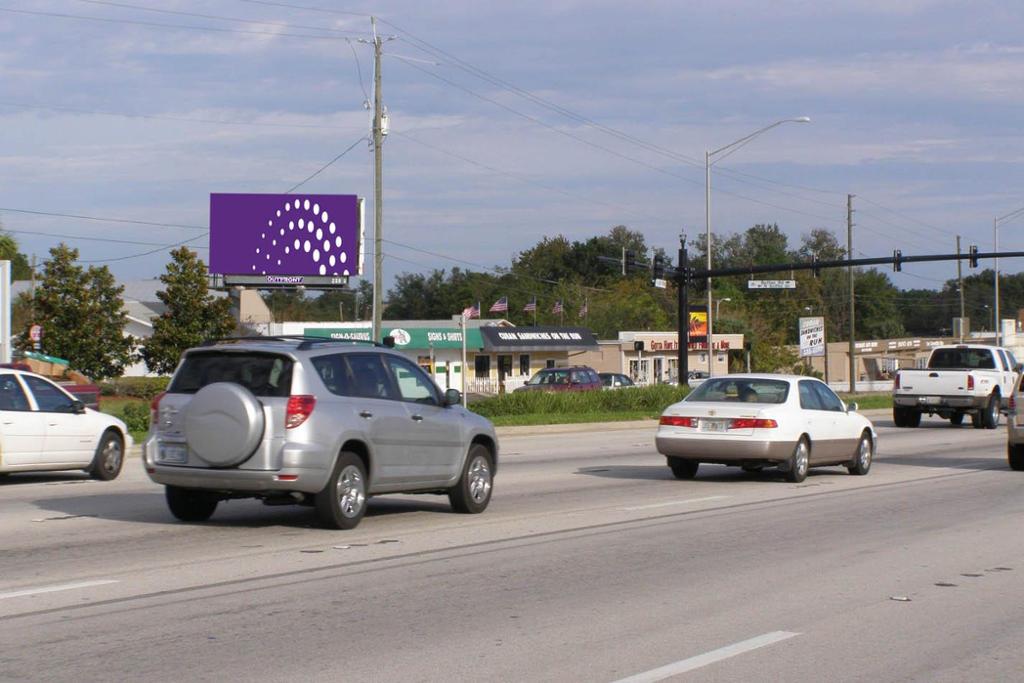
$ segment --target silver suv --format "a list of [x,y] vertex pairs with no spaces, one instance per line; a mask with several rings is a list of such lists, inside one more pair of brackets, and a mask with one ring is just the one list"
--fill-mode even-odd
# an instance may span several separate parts
[[481,513],[490,501],[499,448],[492,423],[462,407],[458,390],[441,391],[423,370],[399,353],[378,344],[297,337],[252,337],[216,341],[186,352],[165,393],[153,401],[150,433],[143,445],[144,466],[152,481],[166,486],[166,499],[172,515],[186,522],[210,519],[221,499],[256,497],[268,504],[296,503],[314,506],[320,521],[329,528],[354,529],[365,513],[367,496],[389,493],[447,493],[454,510],[464,513]]

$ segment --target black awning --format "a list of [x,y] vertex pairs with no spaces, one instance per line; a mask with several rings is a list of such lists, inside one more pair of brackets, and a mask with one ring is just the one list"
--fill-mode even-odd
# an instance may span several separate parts
[[597,342],[590,329],[579,327],[569,327],[541,326],[539,327],[483,327],[479,328],[483,341],[483,351],[488,352],[520,352],[533,350],[544,351],[576,351],[597,347]]

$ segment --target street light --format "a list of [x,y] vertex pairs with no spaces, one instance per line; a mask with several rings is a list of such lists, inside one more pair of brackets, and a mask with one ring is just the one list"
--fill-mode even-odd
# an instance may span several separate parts
[[[999,261],[997,256],[994,260],[994,314],[996,338],[995,345],[1001,346],[1001,326],[999,316],[1000,305],[999,296]],[[998,230],[1000,223],[1007,221],[1024,214],[1024,207],[1002,216],[995,218],[993,222],[994,241],[995,253],[999,252]]]
[[727,297],[716,300],[715,305],[715,318],[717,319],[719,316],[720,303],[725,302],[731,302],[731,298]]
[[[783,119],[775,122],[713,151],[706,151],[705,155],[706,199],[706,238],[707,268],[710,272],[712,265],[711,220],[711,168],[714,164],[730,155],[765,132],[785,123],[806,123],[811,121],[809,117],[804,116],[795,118]],[[708,296],[707,327],[708,367],[708,377],[713,376],[713,325],[711,311],[713,302],[711,277],[706,280]]]

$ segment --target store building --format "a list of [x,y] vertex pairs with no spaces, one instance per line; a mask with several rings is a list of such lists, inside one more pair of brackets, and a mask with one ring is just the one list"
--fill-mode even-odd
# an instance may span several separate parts
[[[621,331],[616,340],[599,340],[595,349],[580,354],[575,360],[580,364],[588,365],[601,372],[610,372],[626,374],[639,384],[674,383],[678,381],[678,333],[674,331]],[[744,353],[743,334],[713,334],[713,351],[714,375],[720,375],[729,373],[730,354],[739,355]],[[691,343],[688,352],[688,364],[690,372],[708,372],[708,351],[704,343]]]

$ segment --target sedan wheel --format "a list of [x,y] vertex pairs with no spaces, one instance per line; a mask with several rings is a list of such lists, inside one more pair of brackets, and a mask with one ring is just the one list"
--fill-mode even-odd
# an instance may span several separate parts
[[865,433],[861,437],[858,448],[853,460],[846,466],[851,475],[866,475],[870,469],[873,457],[873,444],[869,435]]
[[124,454],[124,445],[120,436],[112,431],[107,431],[102,437],[96,451],[92,462],[88,471],[93,478],[105,481],[113,480],[118,476],[123,466]]
[[1024,471],[1024,445],[1008,445],[1007,449],[1008,463],[1011,469],[1017,471]]
[[799,483],[805,480],[809,469],[809,462],[810,448],[806,439],[801,437],[787,463],[786,477],[788,481],[795,483]]
[[699,462],[676,457],[668,457],[668,464],[676,479],[683,480],[687,480],[695,478],[697,472],[699,467]]

